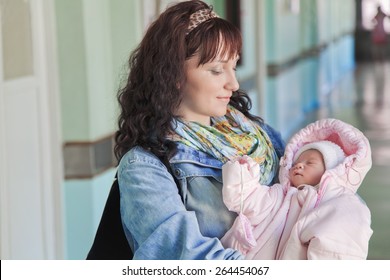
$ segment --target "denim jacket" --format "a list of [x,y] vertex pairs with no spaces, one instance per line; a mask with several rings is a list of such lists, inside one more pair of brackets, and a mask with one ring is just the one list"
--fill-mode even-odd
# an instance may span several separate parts
[[[222,201],[222,162],[202,152],[178,143],[178,152],[170,161],[173,175],[169,172],[164,164],[153,154],[139,147],[135,147],[125,154],[118,167],[118,178],[120,190],[121,216],[126,236],[134,253],[134,259],[243,259],[241,253],[232,249],[223,247],[219,240],[232,225],[237,214],[228,210]],[[279,134],[267,125],[262,125],[271,139],[280,158],[284,150],[284,143]],[[178,187],[173,177],[175,175]]]

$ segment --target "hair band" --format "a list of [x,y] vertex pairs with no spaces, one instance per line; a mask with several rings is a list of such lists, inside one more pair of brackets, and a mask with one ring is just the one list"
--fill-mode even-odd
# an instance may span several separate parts
[[214,18],[218,17],[218,16],[212,9],[206,8],[207,9],[202,9],[195,12],[190,16],[190,21],[186,34],[187,35],[198,26],[202,23],[211,19]]

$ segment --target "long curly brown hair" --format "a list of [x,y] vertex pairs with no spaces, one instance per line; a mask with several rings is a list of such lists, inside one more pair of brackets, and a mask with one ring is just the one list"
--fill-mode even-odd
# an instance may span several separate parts
[[[212,61],[219,54],[226,55],[230,58],[234,58],[241,53],[242,39],[240,31],[231,23],[221,18],[213,18],[200,24],[196,28],[186,35],[189,24],[190,15],[200,9],[213,9],[202,1],[185,1],[170,7],[157,18],[150,26],[140,44],[132,53],[129,60],[129,75],[127,81],[118,93],[118,99],[121,111],[118,120],[119,128],[115,136],[116,143],[114,149],[116,157],[119,161],[127,151],[136,146],[140,146],[150,151],[166,163],[174,154],[177,146],[172,142],[166,139],[168,134],[172,134],[174,130],[172,121],[179,106],[182,98],[179,88],[185,82],[184,67],[184,62],[196,54],[200,57],[199,65]],[[262,119],[250,114],[251,102],[246,93],[238,90],[231,97],[230,104],[242,112],[250,119],[262,122]]]

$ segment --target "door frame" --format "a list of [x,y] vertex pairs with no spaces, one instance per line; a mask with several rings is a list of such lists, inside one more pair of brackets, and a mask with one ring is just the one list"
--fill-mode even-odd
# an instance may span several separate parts
[[[41,122],[41,132],[39,136],[41,165],[39,169],[42,185],[40,190],[42,198],[42,231],[44,243],[42,250],[45,259],[64,259],[62,195],[63,173],[62,146],[60,112],[58,72],[54,0],[29,0],[31,13],[31,19],[34,66],[34,79],[37,84],[39,92],[39,113],[38,117]],[[12,250],[8,242],[12,232],[8,226],[11,219],[9,215],[7,181],[8,172],[7,161],[12,155],[7,154],[6,143],[1,135],[5,134],[4,100],[5,88],[24,84],[30,78],[24,77],[9,81],[4,81],[3,68],[2,31],[0,27],[0,154],[0,199],[1,203],[0,210],[0,259],[12,259]],[[1,28],[1,14],[0,16],[0,26]]]

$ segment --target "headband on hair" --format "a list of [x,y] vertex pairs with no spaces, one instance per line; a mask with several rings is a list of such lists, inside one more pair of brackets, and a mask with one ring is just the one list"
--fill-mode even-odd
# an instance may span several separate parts
[[218,17],[218,16],[212,9],[206,8],[207,9],[202,9],[195,12],[190,16],[190,21],[186,34],[187,35],[199,25],[204,22],[210,19]]

